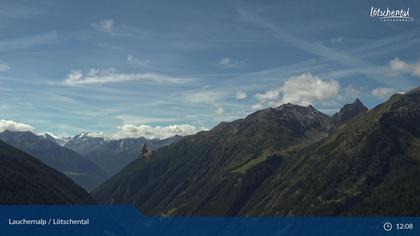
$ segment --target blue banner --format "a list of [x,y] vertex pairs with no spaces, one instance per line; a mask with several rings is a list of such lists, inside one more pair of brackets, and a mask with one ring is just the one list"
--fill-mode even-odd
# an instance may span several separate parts
[[0,206],[0,235],[58,235],[62,236],[69,235],[131,236],[146,235],[280,235],[338,235],[342,236],[349,235],[420,235],[420,218],[408,217],[149,217],[143,216],[136,208],[129,206]]

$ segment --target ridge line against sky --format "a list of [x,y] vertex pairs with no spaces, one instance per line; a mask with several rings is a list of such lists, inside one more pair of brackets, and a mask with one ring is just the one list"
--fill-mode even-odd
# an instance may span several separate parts
[[[370,2],[362,1],[339,3],[332,1],[306,2],[305,9],[297,2],[285,2],[213,1],[200,4],[194,1],[180,1],[176,6],[158,1],[153,3],[133,1],[109,2],[98,9],[95,2],[74,1],[70,4],[47,0],[36,3],[18,1],[0,5],[0,27],[4,33],[0,39],[0,113],[0,119],[30,124],[38,130],[64,136],[71,136],[87,130],[95,132],[116,133],[123,127],[141,126],[153,133],[165,132],[160,128],[183,125],[185,133],[210,128],[220,122],[240,118],[256,110],[289,102],[304,105],[313,104],[319,110],[330,114],[359,96],[369,108],[384,101],[393,93],[403,92],[420,85],[420,56],[414,49],[420,47],[420,32],[418,20],[408,23],[385,23],[369,17]],[[411,13],[420,12],[419,2],[411,2]],[[329,9],[352,9],[334,15]],[[399,7],[397,2],[388,7]],[[379,6],[386,1],[378,1]]]

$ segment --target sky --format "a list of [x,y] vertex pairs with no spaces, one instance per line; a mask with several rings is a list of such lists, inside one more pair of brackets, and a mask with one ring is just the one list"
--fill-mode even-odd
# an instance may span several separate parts
[[[143,136],[151,138],[163,138],[177,134],[185,135],[212,128],[220,122],[242,118],[255,111],[289,102],[305,106],[311,104],[320,111],[329,114],[335,113],[345,104],[360,98],[369,109],[387,100],[392,94],[405,92],[420,85],[420,2],[416,0],[383,1],[308,1],[297,0],[271,1],[106,1],[6,1],[0,0],[0,130],[31,130],[50,133],[60,136],[72,136],[86,131],[114,138]],[[413,20],[408,22],[385,22],[370,16],[371,7],[386,9],[408,9]]]

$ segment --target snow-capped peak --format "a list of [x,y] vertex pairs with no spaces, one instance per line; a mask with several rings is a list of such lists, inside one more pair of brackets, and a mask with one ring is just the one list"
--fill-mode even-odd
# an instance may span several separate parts
[[61,146],[64,146],[70,139],[70,137],[61,137],[48,132],[31,132],[34,134],[39,137],[50,140],[56,143]]

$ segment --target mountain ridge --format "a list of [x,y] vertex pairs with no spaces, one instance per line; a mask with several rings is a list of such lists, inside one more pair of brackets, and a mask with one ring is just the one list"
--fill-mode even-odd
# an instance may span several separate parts
[[[404,95],[394,95],[386,102],[369,111],[358,110],[362,113],[354,115],[343,124],[337,126],[333,118],[317,112],[313,107],[304,107],[287,104],[279,108],[270,108],[258,111],[242,119],[230,122],[222,122],[212,130],[189,136],[174,144],[160,149],[152,154],[150,160],[137,160],[94,190],[92,194],[99,202],[109,204],[135,204],[145,215],[193,215],[197,216],[274,215],[415,215],[420,213],[420,205],[417,200],[420,193],[420,188],[415,187],[420,180],[415,173],[420,173],[420,163],[418,154],[420,150],[420,128],[416,121],[420,119],[420,92],[418,90]],[[401,187],[393,187],[394,179]],[[396,189],[400,194],[392,193],[391,188]],[[404,199],[399,205],[394,204],[399,200]],[[402,180],[410,180],[406,184]]]
[[[352,120],[324,140],[309,146],[300,153],[294,156],[294,160],[278,170],[278,174],[266,181],[264,186],[259,189],[259,195],[254,196],[240,212],[246,215],[260,215],[264,214],[273,215],[369,215],[412,216],[420,214],[420,207],[418,194],[420,189],[416,187],[420,181],[418,175],[420,171],[420,127],[418,121],[420,117],[420,89],[415,92],[392,96],[387,102],[376,107],[372,110]],[[268,199],[275,200],[277,204],[267,204]],[[309,186],[320,186],[313,189]]]
[[[234,204],[235,199],[225,199],[223,204],[209,204],[210,199],[201,196],[210,196],[220,190],[220,186],[226,181],[231,181],[232,176],[244,175],[255,166],[267,161],[268,157],[277,153],[286,152],[294,152],[293,147],[319,140],[327,136],[334,126],[330,117],[318,111],[311,106],[306,107],[290,104],[286,104],[277,108],[267,108],[253,113],[244,118],[230,122],[222,122],[209,131],[205,131],[186,137],[174,144],[157,150],[152,156],[150,161],[140,160],[135,161],[92,192],[95,198],[104,203],[128,203],[137,205],[145,213],[157,214],[167,210],[168,205],[189,204],[191,210],[177,210],[177,214],[186,215],[199,214],[192,208],[202,209],[199,211],[206,211],[203,206],[207,203],[215,215],[224,215],[228,204]],[[196,202],[189,202],[191,193],[201,199]],[[135,186],[144,186],[139,189],[126,186],[131,180]],[[105,188],[109,183],[119,189],[121,193],[115,193],[113,187]]]

